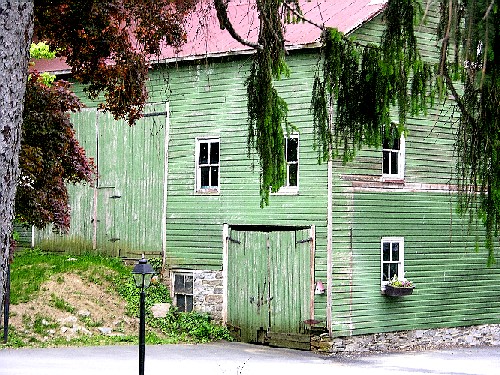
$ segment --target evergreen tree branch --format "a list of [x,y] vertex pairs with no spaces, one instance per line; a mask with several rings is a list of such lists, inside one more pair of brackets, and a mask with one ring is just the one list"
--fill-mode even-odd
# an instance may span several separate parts
[[327,28],[326,27],[325,24],[321,25],[305,17],[294,8],[289,5],[288,1],[284,1],[283,4],[284,7],[300,20],[308,23],[314,26],[323,31]]
[[227,11],[229,0],[214,0],[214,4],[217,14],[218,19],[221,27],[221,29],[225,29],[230,33],[231,37],[243,45],[250,47],[257,50],[262,50],[263,48],[262,44],[252,42],[243,38],[237,33],[228,17]]

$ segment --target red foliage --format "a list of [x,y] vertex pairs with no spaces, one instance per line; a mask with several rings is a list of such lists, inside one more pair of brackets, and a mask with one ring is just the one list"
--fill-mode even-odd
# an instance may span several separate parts
[[[146,87],[149,55],[159,52],[161,43],[177,46],[185,41],[184,18],[198,0],[34,0],[35,10],[35,34],[37,39],[48,41],[52,49],[58,49],[72,68],[72,77],[87,85],[86,90],[90,98],[96,98],[103,93],[106,100],[101,107],[111,112],[115,118],[126,118],[131,125],[141,117],[147,97]],[[16,200],[16,215],[23,221],[41,228],[52,222],[56,229],[66,231],[70,226],[70,212],[66,183],[92,182],[94,167],[92,160],[87,159],[75,136],[68,112],[80,110],[81,103],[69,89],[69,83],[60,81],[49,87],[42,84],[37,74],[33,74],[28,80],[24,108],[20,159],[21,177],[18,186]]]
[[78,111],[81,107],[80,101],[69,89],[69,83],[59,80],[49,87],[43,84],[38,74],[34,73],[28,78],[23,117],[20,163],[21,175],[16,194],[16,215],[24,222],[42,228],[49,223],[53,223],[56,229],[66,231],[70,224],[70,212],[66,183],[93,182],[95,168],[92,160],[86,157],[85,152],[76,139],[74,130],[68,113]]
[[101,107],[110,111],[117,118],[127,118],[129,124],[133,124],[141,116],[147,97],[145,85],[148,71],[148,54],[158,53],[161,41],[174,46],[179,45],[186,39],[183,24],[184,18],[198,0],[35,0],[35,33],[40,40],[48,40],[52,47],[61,49],[61,54],[67,56],[67,61],[72,68],[73,77],[79,81],[88,85],[86,90],[91,98],[96,98],[104,91],[106,100]]

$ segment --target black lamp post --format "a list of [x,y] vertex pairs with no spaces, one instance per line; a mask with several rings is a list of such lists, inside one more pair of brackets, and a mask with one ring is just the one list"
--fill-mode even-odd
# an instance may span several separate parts
[[134,267],[132,273],[134,277],[136,286],[140,289],[140,316],[139,339],[139,375],[144,375],[145,349],[145,291],[150,285],[152,277],[155,272],[151,265],[147,261],[143,256]]

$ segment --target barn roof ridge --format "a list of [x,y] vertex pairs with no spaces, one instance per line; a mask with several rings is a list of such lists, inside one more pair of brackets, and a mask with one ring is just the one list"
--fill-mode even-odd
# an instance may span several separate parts
[[[187,41],[178,49],[166,45],[162,46],[159,55],[150,56],[151,64],[198,60],[213,57],[219,57],[254,53],[251,48],[243,45],[232,38],[227,30],[221,29],[213,4],[209,0],[199,1],[195,11],[190,14],[186,20]],[[382,12],[388,0],[309,0],[301,3],[301,7],[304,17],[318,24],[336,28],[345,34],[349,34]],[[255,8],[255,0],[231,0],[228,4],[228,16],[237,32],[246,39],[256,42],[258,30],[258,18]],[[293,50],[318,47],[321,33],[319,28],[307,22],[301,22],[286,25],[285,44],[287,50]],[[71,73],[71,67],[67,65],[64,58],[57,58],[49,60],[36,60],[33,69],[50,72],[56,74],[67,74]]]

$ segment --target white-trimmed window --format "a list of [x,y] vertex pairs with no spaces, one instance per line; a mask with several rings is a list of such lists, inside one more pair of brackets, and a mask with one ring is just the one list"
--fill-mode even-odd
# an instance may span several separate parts
[[189,272],[173,272],[173,285],[174,303],[180,312],[191,312],[193,309],[193,274]]
[[299,188],[299,134],[292,134],[285,138],[285,149],[286,171],[286,176],[285,185],[279,189],[278,193],[297,193]]
[[382,289],[385,289],[385,285],[396,275],[399,280],[404,278],[404,237],[383,237],[381,240],[381,285]]
[[404,180],[405,158],[405,139],[403,134],[399,137],[385,137],[383,141],[382,158],[382,176],[383,180]]
[[205,193],[218,193],[220,184],[219,185],[220,170],[219,172],[220,162],[220,157],[219,153],[220,149],[220,141],[218,137],[216,138],[196,138],[196,192]]

